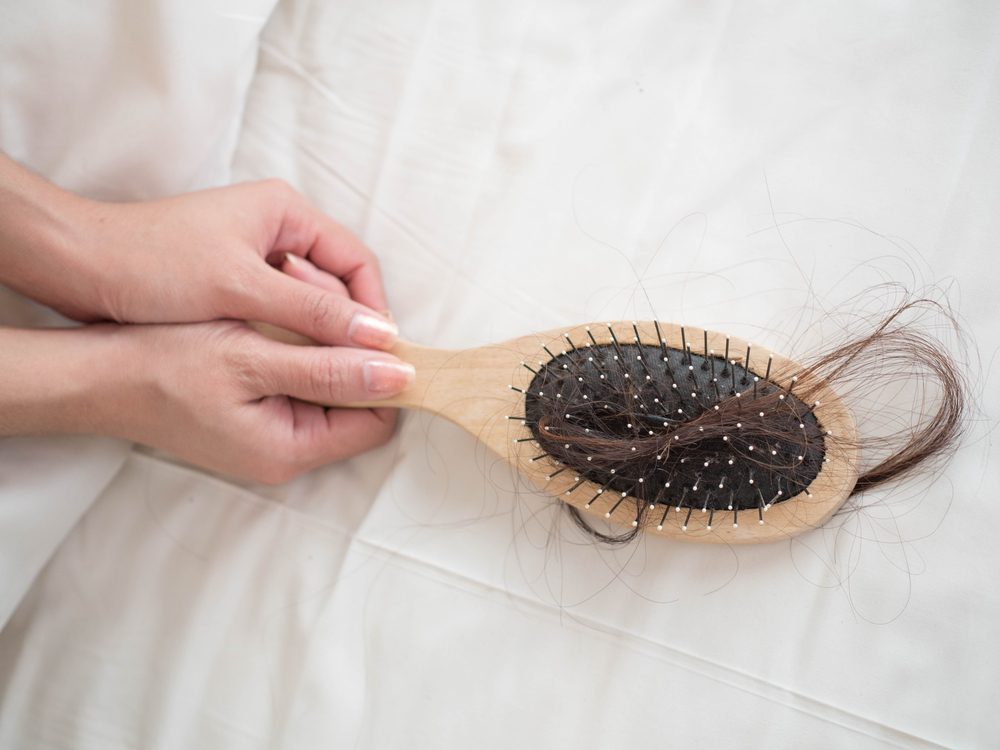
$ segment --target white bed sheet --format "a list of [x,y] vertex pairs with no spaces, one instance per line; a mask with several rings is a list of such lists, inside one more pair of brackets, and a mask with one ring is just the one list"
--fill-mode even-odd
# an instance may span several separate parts
[[455,427],[409,414],[391,446],[277,488],[240,487],[138,450],[66,540],[0,636],[0,740],[10,747],[648,747],[995,747],[1000,735],[990,711],[999,698],[1000,651],[993,635],[1000,620],[997,465],[989,433],[1000,409],[992,370],[1000,177],[1000,13],[988,4],[886,6],[631,2],[620,8],[574,3],[436,1],[316,4],[281,2],[265,33],[232,170],[235,177],[284,176],[364,238],[381,256],[392,307],[408,339],[440,346],[468,346],[585,320],[650,316],[724,329],[778,349],[811,344],[799,323],[884,278],[946,285],[983,357],[982,405],[965,446],[933,485],[875,498],[884,501],[797,542],[734,550],[644,540],[626,551],[597,548],[571,529],[556,503],[518,489],[515,478]]

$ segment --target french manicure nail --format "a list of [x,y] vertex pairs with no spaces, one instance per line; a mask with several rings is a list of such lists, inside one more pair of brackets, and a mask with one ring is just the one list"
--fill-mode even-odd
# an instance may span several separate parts
[[415,369],[410,363],[381,360],[370,360],[364,363],[363,372],[365,388],[369,393],[385,395],[399,393],[412,383],[415,377]]
[[385,347],[392,344],[398,335],[398,327],[390,321],[378,316],[363,312],[358,312],[353,316],[348,329],[348,337],[357,345],[368,347]]

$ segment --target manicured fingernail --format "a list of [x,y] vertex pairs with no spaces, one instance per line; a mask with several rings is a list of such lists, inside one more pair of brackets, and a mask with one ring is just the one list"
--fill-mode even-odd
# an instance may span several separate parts
[[348,335],[352,342],[361,346],[383,348],[392,344],[398,335],[398,329],[395,324],[379,316],[363,312],[357,312],[353,317],[349,326]]
[[368,360],[363,367],[365,388],[369,393],[385,395],[398,393],[410,385],[415,377],[415,368],[409,363],[380,360]]

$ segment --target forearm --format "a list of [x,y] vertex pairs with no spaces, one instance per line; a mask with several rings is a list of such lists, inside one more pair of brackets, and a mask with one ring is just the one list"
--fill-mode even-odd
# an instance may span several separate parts
[[94,276],[86,247],[90,232],[87,228],[89,202],[48,182],[0,153],[0,282],[27,296],[72,314],[74,310],[61,303],[59,289],[71,285],[86,294]]
[[115,423],[129,410],[130,396],[134,388],[125,385],[126,374],[134,371],[135,357],[130,355],[131,339],[113,326],[90,326],[76,329],[22,329],[0,328],[0,436],[81,433],[118,434],[123,430]]

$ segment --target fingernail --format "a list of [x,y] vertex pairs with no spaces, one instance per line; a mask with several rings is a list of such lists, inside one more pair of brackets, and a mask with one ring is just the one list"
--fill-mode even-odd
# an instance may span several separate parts
[[284,255],[284,260],[289,264],[294,266],[299,264],[300,258],[292,253],[286,252]]
[[398,393],[410,385],[415,377],[415,368],[408,363],[382,360],[368,360],[363,367],[363,371],[365,388],[369,393],[386,395]]
[[352,342],[361,346],[383,348],[392,344],[398,335],[398,328],[394,323],[376,315],[358,311],[353,317],[349,326],[348,335]]

